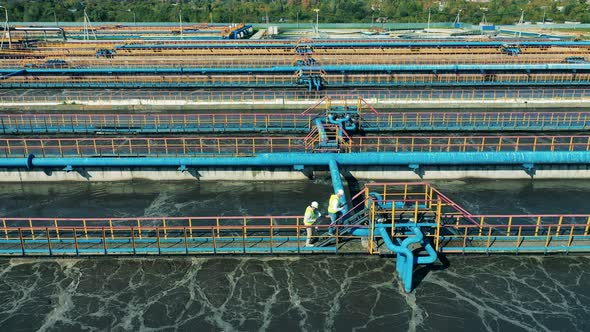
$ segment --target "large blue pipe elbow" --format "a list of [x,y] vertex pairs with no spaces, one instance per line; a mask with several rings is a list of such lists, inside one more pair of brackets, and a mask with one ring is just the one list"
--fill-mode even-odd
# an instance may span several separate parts
[[421,256],[417,258],[416,263],[419,264],[430,264],[437,260],[437,255],[435,251],[432,247],[430,243],[424,241],[424,236],[422,232],[419,227],[414,226],[411,229],[415,236],[406,238],[402,242],[401,246],[407,248],[412,244],[421,242],[428,254],[428,256]]
[[423,243],[424,247],[424,248],[428,254],[428,256],[424,256],[418,257],[417,262],[419,264],[429,264],[433,263],[437,260],[438,256],[435,250],[430,243]]
[[350,119],[350,115],[347,115],[346,117],[338,119],[334,119],[334,115],[333,114],[329,114],[328,117],[329,122],[333,124],[340,125],[341,125],[345,122],[349,121]]
[[345,117],[341,119],[334,119],[334,115],[330,114],[329,116],[328,114],[328,121],[333,124],[339,125],[338,126],[342,129],[342,128],[348,131],[353,131],[357,129],[357,127],[356,123],[353,123],[349,125],[344,125],[344,123],[350,121],[351,118],[349,114]]

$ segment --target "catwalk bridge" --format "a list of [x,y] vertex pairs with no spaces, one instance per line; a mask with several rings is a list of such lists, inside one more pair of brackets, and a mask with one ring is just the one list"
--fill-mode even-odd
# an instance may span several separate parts
[[[98,218],[3,218],[0,230],[0,255],[11,256],[183,255],[200,254],[333,254],[360,253],[375,255],[397,255],[397,271],[407,292],[411,290],[413,269],[416,264],[433,264],[439,255],[452,254],[586,253],[590,251],[590,215],[545,214],[513,215],[492,214],[475,216],[427,183],[370,183],[348,200],[343,200],[347,207],[346,213],[340,218],[333,234],[325,232],[330,225],[320,224],[315,247],[305,247],[304,227],[301,216],[232,216],[200,217]],[[335,188],[341,185],[339,178],[334,181]]]

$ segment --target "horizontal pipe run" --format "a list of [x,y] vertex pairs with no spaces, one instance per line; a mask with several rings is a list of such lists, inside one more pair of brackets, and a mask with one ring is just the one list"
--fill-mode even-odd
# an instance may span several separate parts
[[[232,68],[222,67],[195,67],[165,68],[157,67],[147,68],[119,68],[115,67],[109,68],[40,68],[32,69],[12,68],[0,69],[2,75],[12,74],[18,71],[24,74],[28,73],[33,75],[48,74],[66,75],[71,74],[136,74],[140,73],[149,74],[175,74],[179,75],[190,74],[223,73],[293,73],[299,70],[319,70],[320,67],[310,66],[272,66],[268,67],[236,67]],[[474,71],[568,71],[590,71],[590,63],[563,63],[561,64],[466,64],[444,65],[434,64],[412,65],[323,65],[321,69],[326,72],[401,72],[424,71],[430,72],[434,71],[441,72]]]
[[0,167],[6,168],[17,167],[27,168],[36,167],[63,167],[67,166],[78,167],[178,167],[182,165],[189,167],[254,167],[303,165],[308,166],[328,166],[331,159],[341,166],[384,166],[407,165],[501,165],[544,164],[590,164],[590,151],[548,151],[536,152],[524,151],[522,152],[374,152],[349,153],[345,154],[319,153],[265,153],[250,157],[210,157],[206,158],[174,157],[132,157],[110,158],[106,157],[86,158],[44,158],[40,157],[18,158],[0,158]]

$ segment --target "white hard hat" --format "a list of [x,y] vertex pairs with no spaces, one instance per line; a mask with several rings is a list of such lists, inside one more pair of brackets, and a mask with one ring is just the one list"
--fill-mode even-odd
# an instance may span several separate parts
[[314,201],[311,203],[311,207],[316,208],[320,207],[319,206],[318,202]]
[[337,194],[342,195],[344,195],[344,191],[341,189],[340,188],[337,192]]

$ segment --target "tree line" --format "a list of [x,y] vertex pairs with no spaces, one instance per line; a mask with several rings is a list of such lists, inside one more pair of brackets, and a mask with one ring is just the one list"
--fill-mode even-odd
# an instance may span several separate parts
[[539,22],[544,20],[550,22],[578,21],[584,23],[590,23],[590,4],[585,0],[492,0],[488,1],[444,0],[200,0],[0,0],[0,5],[7,8],[10,22],[82,22],[84,9],[92,22],[145,22],[178,22],[181,15],[184,22],[239,22],[256,23],[265,22],[268,16],[269,22],[308,23],[316,20],[315,9],[319,9],[320,23],[353,23],[390,22],[411,23],[426,22],[430,12],[431,22],[453,22],[459,12],[461,22],[479,23],[485,13],[488,22],[498,24],[509,24],[516,23],[523,12],[525,21]]

